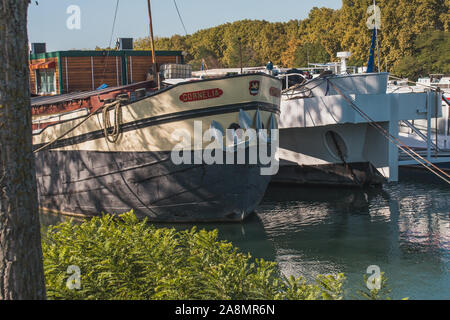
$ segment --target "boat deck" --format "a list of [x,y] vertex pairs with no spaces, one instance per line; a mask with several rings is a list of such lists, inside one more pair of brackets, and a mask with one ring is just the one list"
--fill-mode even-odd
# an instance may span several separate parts
[[78,92],[59,95],[51,96],[47,96],[31,97],[31,106],[34,107],[62,104],[73,101],[81,100],[85,100],[95,96],[101,96],[99,97],[110,95],[116,93],[118,94],[128,92],[142,88],[146,88],[149,89],[153,87],[153,81],[144,81],[146,82],[141,82],[122,86],[106,88],[106,89],[83,92]]

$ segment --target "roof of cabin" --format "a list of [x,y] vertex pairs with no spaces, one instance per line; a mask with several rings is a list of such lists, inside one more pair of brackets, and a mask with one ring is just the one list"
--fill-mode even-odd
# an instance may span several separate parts
[[77,92],[59,95],[49,96],[40,96],[31,98],[31,106],[33,107],[47,105],[52,105],[66,102],[73,101],[81,100],[89,98],[93,96],[98,96],[106,94],[113,92],[125,90],[125,91],[148,86],[153,82],[150,81],[146,81],[137,83],[120,86],[114,87],[110,87],[100,90],[89,91],[81,92]]
[[[51,58],[58,57],[80,57],[103,56],[151,56],[152,54],[150,50],[112,50],[108,51],[102,50],[71,50],[67,51],[58,51],[36,54],[30,54],[30,60]],[[182,56],[182,51],[155,51],[156,56]]]

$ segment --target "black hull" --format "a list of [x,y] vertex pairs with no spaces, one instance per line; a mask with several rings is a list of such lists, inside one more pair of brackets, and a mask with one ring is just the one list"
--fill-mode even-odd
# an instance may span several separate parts
[[[411,181],[420,181],[421,183],[425,183],[440,184],[444,183],[445,184],[443,180],[424,167],[420,165],[406,165],[399,167],[399,176],[400,180]],[[435,165],[446,173],[450,174],[450,162],[443,163],[436,163]]]
[[363,187],[373,185],[382,185],[386,180],[378,171],[374,166],[369,163],[351,163],[346,165],[340,164],[331,164],[311,166],[290,165],[286,166],[280,166],[279,173],[272,178],[272,183],[281,184],[309,185],[343,187]]
[[36,154],[36,166],[39,200],[41,209],[76,216],[94,216],[103,213],[119,214],[132,210],[141,218],[147,218],[151,221],[160,222],[232,222],[241,221],[253,212],[262,199],[271,177],[261,175],[261,165],[208,165],[204,164],[192,165],[175,165],[170,158],[170,152],[118,152],[66,151],[43,151]]

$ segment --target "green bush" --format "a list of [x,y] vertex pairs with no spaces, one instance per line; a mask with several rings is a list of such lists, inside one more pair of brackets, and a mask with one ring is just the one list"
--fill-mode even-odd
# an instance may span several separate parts
[[[382,272],[379,279],[380,283],[380,288],[378,289],[374,288],[370,289],[367,288],[368,278],[366,274],[363,277],[362,289],[357,290],[357,299],[372,300],[391,300],[390,295],[391,289],[388,285],[388,278],[386,277],[384,272]],[[373,279],[371,284],[375,285],[375,279]],[[408,298],[405,298],[401,300],[408,300]]]
[[[197,300],[268,300],[291,299],[296,300],[343,299],[344,274],[333,276],[318,276],[314,283],[308,283],[302,278],[294,279],[281,276],[276,263],[252,258],[249,254],[240,253],[231,243],[218,240],[218,232],[198,231],[194,228],[188,231],[178,232],[174,229],[161,229],[148,225],[146,221],[141,221],[131,212],[116,218],[106,215],[78,224],[71,221],[50,228],[43,241],[44,264],[48,299],[89,299],[176,300],[180,299]],[[68,266],[77,266],[80,270],[81,287],[77,289],[69,289],[68,285]]]

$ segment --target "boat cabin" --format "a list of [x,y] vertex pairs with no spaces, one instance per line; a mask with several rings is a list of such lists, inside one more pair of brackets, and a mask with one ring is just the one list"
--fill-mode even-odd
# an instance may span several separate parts
[[[114,87],[132,84],[148,80],[148,73],[152,68],[152,51],[121,50],[101,51],[84,51],[72,50],[70,51],[63,51],[36,53],[31,53],[29,61],[30,79],[30,91],[33,96],[57,95],[61,94],[96,90],[100,88]],[[183,64],[183,56],[181,51],[156,51],[157,70],[162,64]]]

